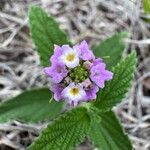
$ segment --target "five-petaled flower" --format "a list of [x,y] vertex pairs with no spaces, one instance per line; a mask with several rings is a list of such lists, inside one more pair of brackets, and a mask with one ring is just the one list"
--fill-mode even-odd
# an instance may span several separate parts
[[55,45],[54,52],[54,53],[50,59],[51,63],[51,66],[44,69],[44,72],[50,77],[52,82],[50,90],[54,93],[54,99],[57,101],[64,100],[69,104],[75,106],[82,102],[87,102],[93,100],[95,100],[97,96],[96,97],[97,92],[105,86],[105,81],[111,80],[113,76],[113,73],[107,70],[106,71],[106,66],[102,59],[98,58],[95,57],[92,51],[93,50],[90,50],[88,45],[86,41],[82,41],[80,44],[73,46],[75,47],[70,47],[69,45],[65,45],[61,46]]

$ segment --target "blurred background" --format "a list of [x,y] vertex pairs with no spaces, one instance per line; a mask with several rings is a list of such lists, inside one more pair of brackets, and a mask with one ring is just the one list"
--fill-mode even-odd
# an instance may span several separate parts
[[[30,5],[38,5],[42,7],[50,14],[55,17],[60,24],[61,28],[67,32],[72,41],[76,43],[84,39],[88,41],[92,45],[110,36],[115,32],[126,31],[130,33],[130,38],[126,40],[127,48],[125,49],[125,53],[130,53],[132,49],[136,50],[138,57],[138,63],[134,83],[132,84],[132,88],[129,92],[125,101],[115,108],[113,109],[118,115],[134,146],[134,150],[150,150],[150,14],[145,14],[149,10],[143,7],[143,1],[139,0],[0,0],[0,102],[12,97],[20,93],[24,90],[29,89],[36,86],[40,87],[44,85],[48,85],[48,82],[43,73],[42,69],[39,65],[39,59],[29,33],[28,22],[28,10]],[[45,125],[41,124],[26,124],[22,122],[15,121],[12,123],[0,124],[0,150],[25,150],[26,148],[34,139],[39,134],[40,130]],[[94,150],[89,141],[85,141],[76,150]],[[150,6],[147,5],[150,11]]]

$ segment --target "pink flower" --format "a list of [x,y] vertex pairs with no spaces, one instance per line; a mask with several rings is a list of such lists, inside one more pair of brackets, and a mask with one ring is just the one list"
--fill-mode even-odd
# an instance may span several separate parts
[[96,58],[91,50],[90,50],[88,45],[86,41],[82,41],[80,44],[73,47],[71,47],[68,45],[59,46],[55,45],[54,52],[50,59],[51,63],[51,66],[44,69],[45,74],[50,77],[52,82],[50,90],[54,93],[54,99],[57,101],[64,100],[69,104],[75,106],[82,102],[87,102],[96,99],[99,89],[104,87],[105,86],[105,82],[112,79],[113,75],[113,73],[107,70],[106,71],[106,66],[104,62],[103,62],[101,58]]

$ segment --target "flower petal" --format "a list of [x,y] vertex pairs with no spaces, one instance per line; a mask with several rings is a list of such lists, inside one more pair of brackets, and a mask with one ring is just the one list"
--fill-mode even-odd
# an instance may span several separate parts
[[113,73],[105,69],[106,65],[102,62],[98,62],[97,65],[92,65],[91,70],[90,69],[91,74],[90,77],[93,82],[95,82],[95,84],[97,84],[100,88],[104,88],[105,84],[105,81],[111,80],[113,76]]
[[62,92],[62,96],[65,98],[68,103],[72,103],[76,104],[82,100],[85,100],[86,96],[86,94],[84,90],[81,85],[77,84],[76,86],[75,83],[71,83],[70,85],[65,88]]
[[61,47],[57,45],[55,45],[54,48],[54,53],[51,57],[50,60],[52,64],[57,63],[58,63],[58,58],[62,55],[62,51],[63,51]]
[[63,46],[63,52],[61,56],[59,58],[60,63],[62,63],[68,67],[69,68],[73,68],[79,65],[79,59],[77,51],[73,49],[66,45],[67,46]]
[[54,99],[57,101],[59,101],[63,99],[63,97],[61,93],[63,90],[63,86],[60,84],[58,84],[52,83],[50,90],[54,93]]
[[79,46],[79,48],[81,52],[80,57],[81,59],[86,61],[87,60],[91,60],[95,58],[94,54],[93,54],[92,50],[90,50],[88,45],[86,41],[82,41]]
[[65,67],[64,65],[57,63],[54,64],[50,67],[46,67],[44,70],[45,73],[52,78],[53,82],[58,83],[62,81],[64,77],[66,77],[68,73],[68,72]]
[[86,89],[86,101],[92,100],[96,99],[97,95],[96,94],[99,90],[98,85],[97,87],[94,83],[87,91]]

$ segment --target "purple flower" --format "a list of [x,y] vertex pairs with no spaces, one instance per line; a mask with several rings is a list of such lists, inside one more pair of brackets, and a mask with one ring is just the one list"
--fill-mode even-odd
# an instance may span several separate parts
[[72,83],[70,84],[62,91],[62,95],[66,100],[69,104],[73,104],[75,107],[81,100],[85,100],[86,96],[86,93],[81,84],[78,84]]
[[92,51],[90,50],[88,45],[86,41],[82,41],[79,45],[76,45],[72,47],[68,46],[70,45],[65,45],[61,46],[55,45],[54,49],[54,53],[51,57],[50,59],[51,63],[51,66],[44,69],[45,74],[49,76],[50,77],[52,82],[50,90],[52,91],[54,95],[54,99],[57,101],[64,100],[69,104],[75,106],[83,102],[88,102],[92,100],[96,99],[99,89],[104,87],[105,83],[105,81],[111,80],[113,76],[113,73],[107,70],[106,71],[106,66],[102,59],[100,58],[95,58],[95,57]]
[[76,49],[72,48],[67,45],[63,45],[65,46],[62,46],[63,51],[61,56],[59,58],[59,62],[65,65],[69,68],[73,68],[79,65],[79,53]]
[[85,91],[86,93],[86,101],[95,100],[97,96],[96,94],[99,90],[98,85],[97,87],[94,83],[90,88]]
[[78,44],[78,48],[81,52],[80,58],[85,61],[87,60],[91,60],[95,58],[95,57],[92,51],[90,50],[88,45],[86,41],[82,41],[80,44],[79,46]]
[[63,51],[61,47],[57,45],[54,45],[54,53],[51,57],[50,60],[53,66],[54,63],[58,63],[58,59],[62,54]]
[[50,67],[45,68],[44,71],[47,75],[51,77],[53,82],[58,83],[60,83],[63,79],[63,78],[67,76],[68,72],[64,65],[54,62],[56,63],[52,64],[52,66]]
[[91,73],[90,77],[93,82],[95,82],[95,84],[97,84],[100,88],[104,88],[105,82],[106,81],[111,80],[113,76],[113,73],[105,69],[106,65],[104,63],[100,62],[96,65],[94,65],[92,66],[90,71]]
[[100,64],[104,61],[100,58],[96,58],[98,59],[94,59],[92,63],[92,66],[95,66]]
[[54,98],[57,102],[58,101],[63,99],[63,97],[61,93],[63,89],[63,86],[60,84],[58,84],[52,83],[50,90],[54,93]]

